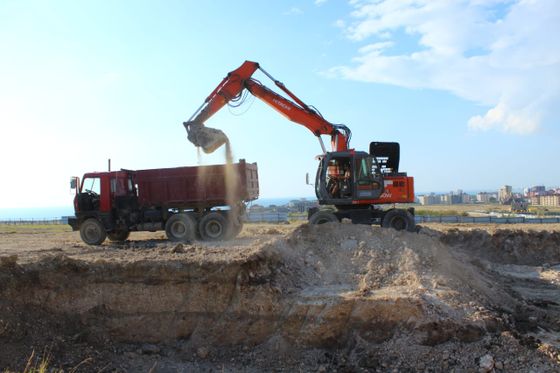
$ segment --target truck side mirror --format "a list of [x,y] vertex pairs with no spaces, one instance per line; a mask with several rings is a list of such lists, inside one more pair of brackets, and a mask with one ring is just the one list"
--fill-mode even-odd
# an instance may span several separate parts
[[314,185],[310,183],[309,177],[309,173],[306,173],[306,180],[305,178],[306,182],[306,185]]
[[76,177],[71,177],[70,182],[70,188],[72,189],[76,189],[77,187],[77,181]]

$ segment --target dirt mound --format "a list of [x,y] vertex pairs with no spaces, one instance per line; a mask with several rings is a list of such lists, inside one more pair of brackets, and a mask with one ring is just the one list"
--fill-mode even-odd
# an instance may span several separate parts
[[508,230],[499,230],[492,234],[482,230],[463,231],[456,229],[448,232],[441,236],[441,240],[445,243],[462,249],[478,257],[485,258],[494,262],[508,264],[533,265],[540,265],[546,263],[560,263],[560,232]]
[[[481,232],[439,232],[425,229],[419,234],[359,225],[332,223],[320,225],[302,225],[288,234],[284,228],[254,228],[262,236],[251,240],[246,231],[232,243],[196,243],[179,247],[164,240],[137,241],[75,251],[50,251],[39,260],[25,261],[11,255],[0,260],[0,297],[7,317],[1,316],[0,325],[15,325],[21,319],[19,329],[6,327],[0,335],[0,346],[10,346],[17,363],[31,351],[21,348],[30,337],[36,345],[58,339],[84,347],[70,359],[67,352],[55,350],[55,360],[62,366],[73,366],[77,357],[86,358],[99,351],[89,368],[107,364],[115,370],[148,370],[156,359],[162,370],[202,369],[220,366],[230,370],[263,370],[272,365],[287,369],[389,370],[418,369],[476,369],[490,363],[507,371],[533,368],[543,371],[557,369],[557,352],[552,343],[559,330],[558,271],[553,265],[538,268],[519,264],[525,252],[546,251],[535,262],[554,259],[555,234],[534,233],[540,244],[529,244],[531,236],[504,233],[487,237]],[[514,254],[518,264],[511,264],[496,255],[509,239],[520,243]],[[0,355],[2,366],[17,368],[5,355]],[[30,320],[48,320],[36,328]],[[546,334],[552,341],[547,344],[538,339]]]

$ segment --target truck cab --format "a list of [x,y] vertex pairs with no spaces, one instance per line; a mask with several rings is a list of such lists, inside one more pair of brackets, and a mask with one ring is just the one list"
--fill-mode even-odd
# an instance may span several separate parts
[[79,187],[76,192],[74,204],[76,212],[96,214],[110,213],[115,204],[123,204],[119,201],[130,201],[137,198],[137,194],[132,173],[125,171],[117,171],[115,172],[98,172],[85,174]]

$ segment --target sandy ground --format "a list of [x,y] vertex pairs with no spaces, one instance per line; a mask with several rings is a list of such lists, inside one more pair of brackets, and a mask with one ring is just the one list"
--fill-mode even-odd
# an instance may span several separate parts
[[84,245],[77,234],[64,228],[28,228],[0,227],[0,369],[22,370],[33,353],[32,365],[49,356],[50,366],[70,371],[257,371],[558,371],[560,367],[560,225],[518,225],[426,224],[419,234],[348,224],[327,224],[319,226],[250,224],[231,242],[179,244],[168,242],[162,233],[132,233],[129,241],[118,245],[108,242],[99,247]]

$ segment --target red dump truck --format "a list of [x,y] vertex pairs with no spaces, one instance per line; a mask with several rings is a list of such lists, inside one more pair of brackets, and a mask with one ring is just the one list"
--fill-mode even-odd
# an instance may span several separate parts
[[125,241],[131,231],[153,231],[164,230],[169,240],[187,242],[194,239],[211,240],[222,240],[234,237],[241,231],[246,203],[258,198],[259,190],[257,166],[241,160],[233,165],[218,165],[138,170],[134,171],[123,169],[119,171],[86,173],[81,181],[76,177],[71,178],[71,187],[77,191],[74,200],[75,216],[68,219],[74,231],[79,230],[82,239],[86,244],[99,245],[108,237],[111,241]]

